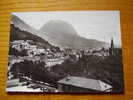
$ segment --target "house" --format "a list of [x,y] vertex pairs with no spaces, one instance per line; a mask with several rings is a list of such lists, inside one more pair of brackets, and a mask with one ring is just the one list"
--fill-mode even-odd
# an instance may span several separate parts
[[94,50],[92,51],[92,55],[99,56],[100,57],[104,57],[109,56],[109,52],[108,49],[103,47],[103,48],[98,49],[100,50]]
[[14,48],[18,50],[19,51],[21,51],[23,49],[29,49],[30,48],[30,44],[26,41],[22,40],[18,40],[11,42],[12,49],[13,48]]
[[32,50],[36,50],[37,48],[37,46],[35,45],[31,45],[30,48]]
[[11,87],[18,86],[19,82],[19,81],[18,77],[17,79],[8,80],[7,83],[7,87]]
[[100,93],[105,92],[111,92],[112,88],[112,86],[99,80],[94,79],[90,79],[82,77],[71,76],[67,76],[69,77],[66,77],[58,81],[58,88],[59,92],[64,92],[73,93],[77,92],[75,93],[97,93],[102,92]]
[[45,54],[46,50],[45,52],[45,49],[37,49],[36,52],[38,54]]
[[51,59],[47,59],[45,60],[46,66],[46,67],[50,68],[51,67],[58,64],[62,64],[64,61],[64,59],[62,58],[49,58]]

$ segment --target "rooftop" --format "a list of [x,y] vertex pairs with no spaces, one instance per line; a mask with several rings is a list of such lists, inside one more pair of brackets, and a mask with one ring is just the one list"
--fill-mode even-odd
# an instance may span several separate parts
[[93,90],[100,91],[105,91],[112,88],[112,86],[99,80],[94,79],[90,79],[82,77],[68,76],[70,77],[66,77],[58,81],[58,83],[68,85],[79,87]]

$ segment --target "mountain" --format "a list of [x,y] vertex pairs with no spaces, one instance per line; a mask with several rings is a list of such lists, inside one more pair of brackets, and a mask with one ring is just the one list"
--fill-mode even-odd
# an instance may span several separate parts
[[104,42],[98,41],[93,39],[89,39],[79,36],[76,31],[71,24],[68,23],[61,20],[53,20],[49,21],[45,24],[44,25],[40,30],[37,30],[33,28],[27,24],[22,20],[18,17],[14,15],[12,15],[11,23],[16,27],[17,27],[23,31],[28,32],[40,37],[45,40],[47,41],[51,44],[55,46],[57,46],[63,48],[69,48],[67,47],[74,49],[97,49],[99,48],[108,46],[108,44]]
[[21,40],[33,40],[33,44],[35,44],[41,47],[47,48],[51,49],[54,48],[59,50],[59,48],[58,48],[54,46],[53,46],[46,41],[40,37],[29,32],[22,30],[19,28],[15,26],[13,25],[15,24],[11,24],[10,28],[11,26],[10,33],[10,41]]
[[52,20],[48,22],[39,30],[40,35],[45,39],[49,41],[50,43],[60,47],[62,48],[66,48],[68,47],[74,49],[98,49],[102,47],[106,47],[108,44],[104,42],[98,41],[93,39],[89,39],[79,36],[71,24],[68,23],[61,20]]
[[22,30],[29,32],[33,34],[36,34],[37,36],[38,32],[38,31],[27,24],[22,20],[18,17],[14,15],[12,15],[11,21],[12,25],[13,23],[15,27],[17,27]]

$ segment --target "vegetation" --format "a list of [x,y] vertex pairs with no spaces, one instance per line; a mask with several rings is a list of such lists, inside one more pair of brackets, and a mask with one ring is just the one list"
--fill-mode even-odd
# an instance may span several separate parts
[[16,50],[18,49],[12,48],[10,46],[9,55],[22,56],[28,56],[27,52],[28,51],[24,49],[20,51]]
[[52,45],[47,41],[38,36],[26,31],[22,30],[21,30],[17,27],[15,27],[12,23],[11,26],[11,30],[10,34],[11,32],[10,39],[11,42],[15,40],[30,40],[34,41],[29,44],[36,45],[39,47],[41,47],[47,49],[53,49],[54,51],[55,52],[60,51],[59,47],[54,46]]
[[[33,80],[37,80],[50,83],[51,84],[56,86],[57,81],[60,79],[69,75],[83,77],[96,79],[101,80],[113,86],[113,93],[118,93],[122,91],[124,86],[123,79],[123,74],[122,57],[122,53],[121,49],[117,48],[115,48],[115,52],[114,55],[107,56],[103,58],[104,57],[101,57],[93,55],[84,55],[84,52],[82,56],[82,57],[77,60],[75,55],[71,55],[70,58],[71,59],[66,59],[62,64],[51,67],[51,70],[48,70],[44,61],[33,61],[25,60],[22,62],[13,64],[10,70],[11,74],[13,74],[13,78],[17,78],[23,76],[27,76],[33,79]],[[60,52],[60,48],[51,45],[46,41],[44,40],[39,37],[33,35],[28,32],[20,30],[21,29],[14,27],[12,24],[11,27],[11,41],[18,40],[31,40],[36,41],[29,44],[34,45],[36,45],[45,49],[50,49],[53,53]],[[15,49],[10,47],[9,54],[9,55],[22,56],[27,56],[27,51],[25,50],[19,51]]]
[[[98,56],[90,55],[83,55],[79,60],[75,61],[73,56],[70,56],[70,59],[65,60],[61,65],[56,65],[52,67],[51,66],[51,70],[48,70],[44,61],[32,61],[24,60],[24,61],[19,63],[15,63],[11,68],[10,72],[13,74],[14,78],[20,77],[20,73],[24,75],[32,78],[32,79],[50,83],[51,84],[56,86],[58,84],[56,84],[58,80],[69,75],[83,77],[96,79],[101,80],[113,86],[113,94],[114,92],[118,93],[121,92],[124,86],[123,79],[123,74],[122,57],[122,53],[121,49],[116,48],[115,51],[114,55],[106,56],[104,59]],[[15,51],[15,49],[11,49],[13,50],[9,53],[16,53],[16,55],[20,55],[20,53]],[[25,54],[21,52],[21,55]]]
[[56,65],[52,67],[52,71],[56,73],[57,73],[63,77],[64,76],[70,75],[75,76],[85,77],[89,78],[98,79],[103,81],[113,86],[113,91],[111,92],[115,93],[114,92],[118,93],[122,90],[124,85],[123,84],[123,75],[122,56],[121,49],[118,49],[117,47],[115,54],[115,55],[110,56],[112,55],[105,57],[107,58],[101,59],[101,57],[90,55],[89,56],[83,55],[83,57],[79,59],[76,63],[71,61],[70,59],[65,61],[62,65]]
[[33,62],[33,61],[24,60],[24,61],[19,63],[15,63],[11,68],[10,71],[13,75],[14,77],[12,78],[21,78],[21,76],[27,76],[33,79],[34,80],[36,80],[50,83],[54,85],[56,85],[56,81],[61,78],[62,78],[59,74],[52,72],[48,71],[48,70],[45,66],[45,62],[37,61]]

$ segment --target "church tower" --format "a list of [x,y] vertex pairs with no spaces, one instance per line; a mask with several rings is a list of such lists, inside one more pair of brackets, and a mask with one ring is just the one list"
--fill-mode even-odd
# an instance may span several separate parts
[[112,37],[111,42],[111,44],[109,50],[109,55],[114,55],[114,42]]
[[114,45],[113,38],[111,40],[111,48],[114,49]]

